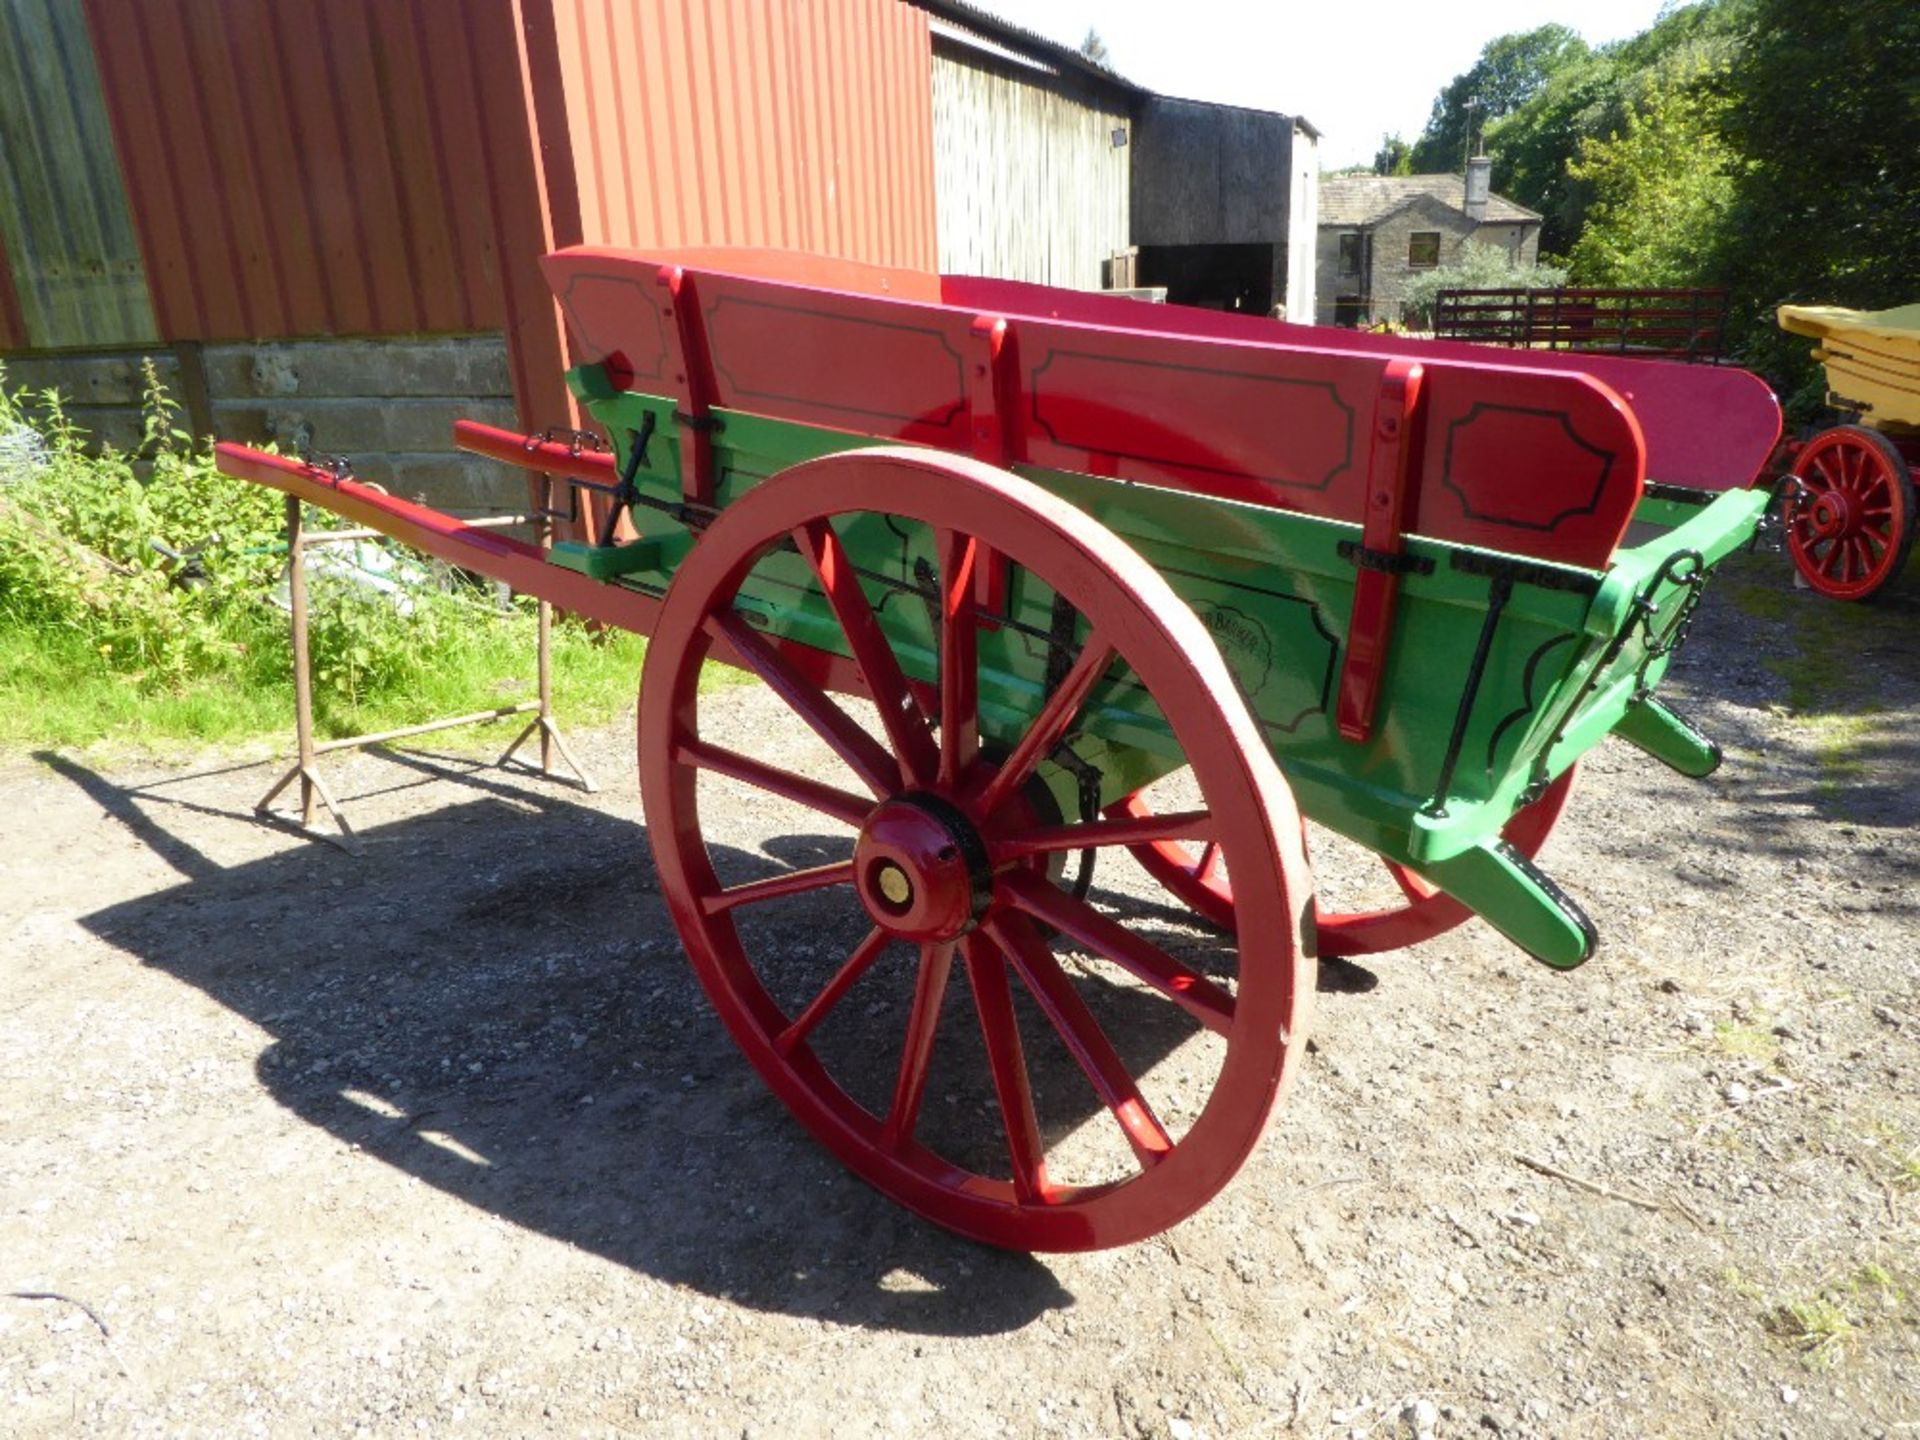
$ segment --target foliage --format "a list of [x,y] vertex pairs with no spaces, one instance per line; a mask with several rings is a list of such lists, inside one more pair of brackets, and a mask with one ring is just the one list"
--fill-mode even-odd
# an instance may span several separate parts
[[[270,579],[275,563],[270,552],[282,512],[276,496],[217,477],[208,452],[193,447],[149,364],[145,370],[143,477],[130,456],[85,454],[86,435],[68,419],[58,393],[44,393],[33,408],[0,386],[0,433],[36,435],[37,461],[14,469],[0,498],[0,626],[81,637],[117,673],[149,693],[240,664],[267,628],[252,598]],[[174,580],[183,567],[154,544],[196,549],[206,579],[191,588]]]
[[1090,62],[1103,68],[1111,69],[1111,60],[1110,53],[1106,44],[1095,28],[1090,26],[1078,49],[1081,55]]
[[1712,86],[1713,72],[1658,77],[1628,113],[1623,129],[1605,139],[1582,137],[1577,156],[1567,167],[1569,177],[1592,188],[1583,227],[1569,257],[1571,273],[1578,284],[1621,287],[1679,287],[1708,283],[1714,276],[1714,253],[1739,168],[1737,157],[1720,132],[1728,101]]
[[1550,264],[1513,265],[1505,249],[1469,240],[1452,264],[1419,274],[1407,287],[1405,297],[1407,323],[1411,329],[1431,329],[1431,311],[1436,295],[1442,290],[1502,288],[1547,289],[1566,284],[1567,270]]
[[1381,144],[1370,167],[1363,172],[1383,176],[1401,176],[1413,174],[1412,163],[1412,145],[1398,134],[1383,135]]
[[1739,20],[1747,0],[1707,0],[1665,13],[1649,30],[1629,39],[1595,49],[1567,47],[1543,73],[1539,84],[1510,113],[1487,120],[1484,145],[1495,163],[1496,190],[1543,215],[1541,247],[1546,253],[1567,254],[1581,230],[1593,188],[1567,173],[1585,139],[1602,139],[1619,132],[1646,91],[1669,83],[1675,74],[1691,75],[1730,64],[1739,47]]
[[1476,131],[1515,111],[1538,93],[1555,72],[1587,55],[1588,47],[1575,32],[1560,24],[1546,24],[1528,32],[1499,36],[1487,43],[1474,65],[1448,83],[1436,97],[1428,123],[1412,148],[1409,173],[1456,172],[1464,164],[1468,146]]
[[[85,744],[115,733],[143,739],[228,739],[286,728],[291,710],[291,648],[285,611],[269,601],[284,572],[284,502],[277,493],[218,474],[208,446],[194,443],[177,425],[177,410],[147,367],[143,443],[137,455],[93,454],[56,393],[21,395],[8,391],[0,372],[0,744]],[[317,725],[325,735],[402,725],[523,696],[533,682],[534,624],[531,601],[507,607],[445,573],[405,561],[415,578],[402,603],[313,564],[310,633]],[[596,719],[630,700],[640,649],[638,638],[594,636],[575,624],[555,627],[555,686],[572,713]]]

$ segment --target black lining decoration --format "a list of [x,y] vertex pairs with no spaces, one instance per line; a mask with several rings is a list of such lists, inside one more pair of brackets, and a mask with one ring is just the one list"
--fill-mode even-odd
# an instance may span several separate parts
[[1501,740],[1509,728],[1535,711],[1539,703],[1534,696],[1534,685],[1539,666],[1548,654],[1561,645],[1573,642],[1576,637],[1572,632],[1564,632],[1542,643],[1529,658],[1523,671],[1522,686],[1522,703],[1496,724],[1489,738],[1487,750],[1486,771],[1489,781],[1493,777],[1497,751]]
[[[1256,481],[1288,489],[1325,491],[1340,474],[1353,468],[1355,412],[1331,381],[1307,380],[1128,359],[1053,348],[1044,361],[1029,371],[1032,421],[1055,444],[1100,455],[1143,461],[1163,466]],[[1197,462],[1193,459],[1151,454],[1137,449],[1121,452],[1090,441],[1062,436],[1040,411],[1044,399],[1040,378],[1057,358],[1081,359],[1100,364],[1130,366],[1160,374],[1176,372],[1255,382],[1261,384],[1324,391],[1335,408],[1344,413],[1343,458],[1316,482]]]
[[[1303,597],[1234,581],[1233,588],[1261,595],[1271,599],[1306,607],[1312,626],[1327,643],[1327,659],[1322,674],[1317,702],[1302,709],[1285,722],[1268,718],[1263,715],[1251,696],[1247,697],[1249,709],[1264,729],[1282,733],[1294,733],[1311,715],[1328,713],[1338,673],[1339,639],[1326,623],[1320,605]],[[1157,565],[1163,575],[1176,575],[1220,585],[1219,577]]]
[[721,349],[710,342],[721,310],[729,305],[752,310],[768,310],[851,326],[931,337],[953,362],[956,400],[944,411],[909,415],[773,390],[754,390],[740,384],[728,369],[715,361],[716,370],[726,381],[733,395],[783,401],[811,408],[874,416],[904,424],[949,428],[970,405],[965,380],[964,357],[954,350],[939,328],[860,318],[808,307],[742,299],[733,295],[721,295],[707,308],[706,320],[711,350]]
[[[1579,435],[1566,412],[1538,408],[1475,402],[1466,415],[1450,422],[1440,482],[1459,497],[1464,513],[1472,519],[1540,532],[1553,532],[1565,521],[1579,515],[1592,515],[1597,509],[1617,458],[1615,453],[1596,446]],[[1526,415],[1557,421],[1571,443],[1600,461],[1600,471],[1586,504],[1567,507],[1543,524],[1476,510],[1466,490],[1455,481],[1453,464],[1455,439],[1483,415],[1495,413]]]
[[[600,362],[618,353],[626,362],[623,368],[634,377],[660,379],[663,375],[668,355],[665,315],[645,282],[602,272],[581,272],[569,277],[565,293],[561,298],[567,317],[588,349],[600,351]],[[632,290],[653,314],[659,328],[661,347],[650,370],[641,369],[632,354],[615,345],[602,344],[572,297],[575,288],[585,282]]]

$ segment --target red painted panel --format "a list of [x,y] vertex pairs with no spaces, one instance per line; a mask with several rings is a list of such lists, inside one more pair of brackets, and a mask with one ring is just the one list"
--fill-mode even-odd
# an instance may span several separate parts
[[1029,419],[1024,459],[1049,467],[1180,486],[1248,501],[1358,520],[1366,465],[1365,432],[1385,363],[1367,358],[1304,354],[1172,337],[1140,335],[1050,321],[1014,321]]
[[882,437],[968,450],[969,405],[966,360],[971,316],[942,308],[768,284],[715,275],[701,275],[699,287],[716,384],[716,405]]
[[[580,248],[549,257],[546,270],[588,357],[611,359],[616,381],[644,389],[658,370],[662,393],[687,395],[687,367],[677,362],[661,282],[665,260],[681,267],[699,298],[716,407],[972,453],[989,439],[1013,461],[1148,482],[1357,523],[1365,516],[1378,407],[1396,361],[1387,356],[1111,328],[1067,319],[1016,318],[1004,324],[955,306],[790,283],[820,264],[748,251],[640,255]],[[1410,391],[1404,445],[1420,466],[1399,510],[1407,532],[1593,568],[1607,565],[1642,494],[1644,444],[1631,411],[1608,387],[1585,375],[1492,364],[1426,361],[1416,403]],[[986,362],[976,334],[1000,335],[993,384],[980,384]],[[854,271],[872,287],[890,272]],[[765,262],[778,280],[744,273]]]
[[1411,340],[1330,327],[1284,324],[1257,316],[1142,303],[1124,298],[979,277],[942,276],[945,303],[1008,316],[1039,316],[1144,331],[1308,347],[1312,349],[1591,375],[1630,404],[1645,436],[1648,478],[1669,484],[1716,490],[1746,487],[1759,474],[1780,435],[1779,405],[1763,380],[1743,370],[1546,351],[1511,351],[1456,342]]

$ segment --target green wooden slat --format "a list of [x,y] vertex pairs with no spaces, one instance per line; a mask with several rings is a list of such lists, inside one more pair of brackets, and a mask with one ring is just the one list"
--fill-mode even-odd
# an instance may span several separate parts
[[63,349],[153,343],[158,337],[133,223],[121,180],[102,90],[79,0],[0,0],[0,224],[31,349]]

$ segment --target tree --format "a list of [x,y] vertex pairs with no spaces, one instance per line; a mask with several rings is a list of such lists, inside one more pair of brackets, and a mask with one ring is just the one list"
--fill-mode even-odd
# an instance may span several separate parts
[[1111,69],[1110,53],[1104,41],[1095,28],[1090,27],[1079,47],[1079,53],[1092,63],[1105,69]]
[[1410,329],[1431,329],[1431,311],[1436,296],[1441,290],[1502,288],[1551,289],[1566,284],[1567,270],[1550,264],[1515,265],[1504,248],[1468,240],[1453,263],[1417,276],[1404,291],[1405,316]]
[[1412,146],[1398,134],[1383,135],[1381,146],[1375,156],[1370,173],[1382,176],[1398,176],[1414,174],[1411,162]]
[[1727,78],[1726,136],[1744,156],[1723,238],[1725,268],[1734,288],[1733,326],[1748,359],[1789,384],[1811,377],[1807,341],[1778,334],[1772,308],[1784,301],[1814,301],[1874,309],[1920,300],[1920,70],[1920,7],[1907,0],[1751,0],[1747,44]]
[[1413,173],[1456,172],[1464,163],[1471,134],[1514,111],[1539,92],[1556,71],[1590,53],[1583,39],[1564,25],[1547,24],[1528,32],[1500,36],[1488,42],[1473,67],[1452,79],[1435,99],[1429,121],[1412,149],[1411,164]]
[[1623,287],[1682,287],[1711,282],[1739,161],[1721,132],[1728,99],[1713,88],[1714,72],[1663,76],[1632,107],[1621,130],[1605,139],[1583,137],[1567,175],[1592,187],[1583,227],[1569,257],[1572,275],[1581,284]]

